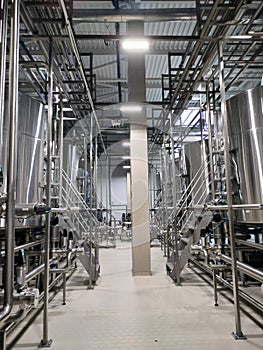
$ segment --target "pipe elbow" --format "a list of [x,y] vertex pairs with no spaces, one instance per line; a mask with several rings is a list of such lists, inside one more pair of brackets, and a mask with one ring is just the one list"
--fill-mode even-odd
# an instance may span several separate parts
[[2,309],[0,313],[0,327],[8,317],[10,314],[12,309],[12,305],[10,304],[6,304]]

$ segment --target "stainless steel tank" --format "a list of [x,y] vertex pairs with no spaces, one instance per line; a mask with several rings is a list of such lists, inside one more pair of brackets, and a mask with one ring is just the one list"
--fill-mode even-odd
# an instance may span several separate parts
[[20,93],[19,98],[18,123],[17,136],[18,140],[17,163],[17,203],[40,203],[44,200],[41,197],[41,190],[40,185],[43,180],[43,149],[44,127],[44,105],[38,101]]
[[[17,151],[16,192],[16,203],[37,203],[42,202],[40,184],[43,179],[43,149],[44,127],[44,106],[39,101],[35,100],[28,96],[20,93],[19,96],[18,121],[17,130]],[[7,176],[6,171],[7,158],[8,156],[6,151],[7,135],[6,137],[7,129],[7,112],[6,112],[4,117],[3,144],[1,148],[1,152],[0,159],[4,174],[4,182],[2,192],[6,194],[6,180]],[[7,105],[5,110],[7,110]]]
[[[232,165],[232,177],[235,203],[250,204],[254,204],[263,203],[263,86],[258,86],[234,97],[227,101],[227,108],[230,126],[229,130]],[[242,210],[236,214],[236,220],[251,223],[263,223],[263,214],[262,210]]]

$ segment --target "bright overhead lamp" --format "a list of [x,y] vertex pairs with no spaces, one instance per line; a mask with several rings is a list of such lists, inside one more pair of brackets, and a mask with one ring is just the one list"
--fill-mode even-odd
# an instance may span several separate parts
[[150,45],[148,40],[139,38],[133,38],[129,39],[124,39],[122,42],[122,46],[124,50],[133,51],[146,51],[149,49],[149,45]]
[[123,169],[130,169],[131,168],[130,165],[125,165],[124,164]]
[[122,141],[122,146],[125,147],[130,147],[130,142],[128,141],[124,141],[123,143]]
[[131,159],[131,157],[129,156],[122,156],[122,159],[127,160],[127,159]]
[[138,112],[142,111],[142,106],[138,105],[126,104],[128,105],[124,105],[120,107],[120,111],[123,112]]

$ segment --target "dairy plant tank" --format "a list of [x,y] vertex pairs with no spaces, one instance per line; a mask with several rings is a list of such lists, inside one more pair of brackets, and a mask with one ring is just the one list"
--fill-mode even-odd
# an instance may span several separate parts
[[[234,203],[251,204],[259,204],[263,203],[263,104],[263,87],[259,86],[233,97],[227,101],[227,107],[229,123],[229,130],[231,155],[232,181],[234,196]],[[243,210],[236,212],[236,220],[241,222],[254,223],[263,223],[263,210]]]

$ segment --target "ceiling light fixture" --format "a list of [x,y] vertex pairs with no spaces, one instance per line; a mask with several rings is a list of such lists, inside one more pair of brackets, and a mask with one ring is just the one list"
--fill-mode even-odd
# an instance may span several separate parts
[[123,112],[138,112],[142,111],[142,106],[133,104],[129,104],[131,105],[124,105],[120,107],[120,111]]
[[130,169],[131,168],[130,165],[125,165],[124,164],[123,169]]
[[122,43],[122,46],[124,50],[135,51],[147,51],[149,48],[149,41],[145,39],[137,38],[131,38],[129,39],[124,39]]

